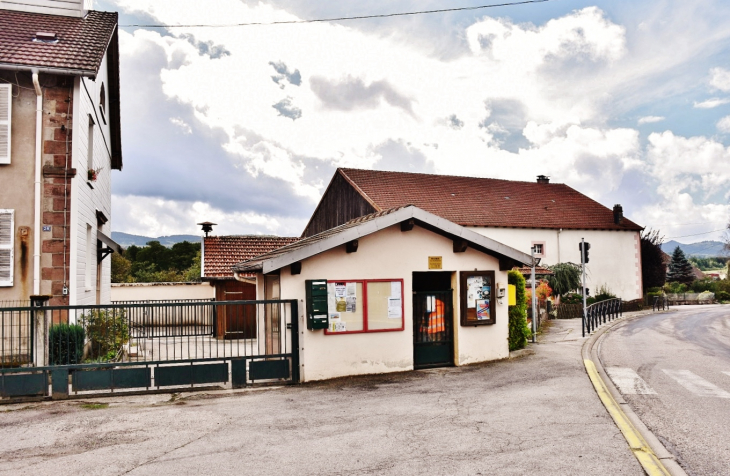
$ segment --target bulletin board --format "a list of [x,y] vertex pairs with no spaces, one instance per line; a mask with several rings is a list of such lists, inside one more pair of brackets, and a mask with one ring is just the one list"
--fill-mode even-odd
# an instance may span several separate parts
[[460,322],[462,326],[492,325],[496,323],[495,294],[495,271],[471,271],[469,272],[460,272]]
[[328,326],[325,330],[326,335],[371,332],[403,331],[404,325],[403,280],[328,280],[327,284],[328,298]]

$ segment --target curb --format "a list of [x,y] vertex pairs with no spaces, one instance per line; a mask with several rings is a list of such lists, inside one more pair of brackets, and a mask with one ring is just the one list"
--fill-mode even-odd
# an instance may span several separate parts
[[623,398],[604,371],[598,352],[600,342],[607,332],[615,327],[645,316],[650,313],[642,314],[621,318],[599,329],[583,343],[581,353],[586,371],[600,399],[626,440],[632,452],[648,476],[686,476],[686,473],[677,462],[675,458],[649,429],[645,426]]

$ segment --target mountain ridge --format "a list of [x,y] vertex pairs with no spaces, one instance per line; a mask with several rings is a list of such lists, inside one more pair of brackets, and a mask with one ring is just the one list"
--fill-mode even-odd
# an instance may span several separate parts
[[141,235],[136,235],[117,231],[113,231],[111,238],[121,246],[124,247],[128,247],[133,245],[138,246],[145,246],[150,241],[159,241],[163,246],[170,247],[179,242],[186,241],[193,243],[198,243],[201,241],[201,237],[197,235],[169,235],[157,237],[149,237]]

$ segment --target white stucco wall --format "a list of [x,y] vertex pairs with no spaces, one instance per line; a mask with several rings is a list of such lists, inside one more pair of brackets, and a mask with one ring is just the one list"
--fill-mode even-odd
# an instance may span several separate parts
[[[300,339],[301,377],[304,382],[353,375],[413,370],[412,272],[428,272],[428,256],[443,256],[443,271],[495,271],[495,281],[506,287],[507,273],[499,270],[498,259],[471,249],[463,253],[454,253],[452,240],[417,227],[408,232],[401,232],[399,226],[393,226],[360,239],[358,252],[347,254],[344,245],[303,261],[301,275],[291,275],[289,266],[281,270],[281,299],[298,299],[300,303]],[[325,335],[323,330],[306,330],[305,281],[308,279],[348,280],[365,279],[404,279],[404,314],[405,330],[401,331],[334,335]],[[508,357],[508,308],[506,298],[501,304],[495,301],[496,325],[463,327],[459,323],[459,298],[458,287],[454,281],[455,365],[462,365]],[[459,279],[457,274],[451,279]]]
[[[86,78],[77,78],[74,90],[73,131],[73,165],[77,170],[77,175],[72,182],[71,255],[71,282],[70,305],[96,304],[96,236],[97,224],[96,209],[102,211],[109,220],[101,229],[102,233],[111,237],[111,150],[109,106],[109,87],[107,71],[107,55],[104,56],[96,81]],[[111,298],[111,257],[107,256],[102,263],[101,269],[102,273],[100,303],[108,303]],[[101,168],[97,180],[93,182],[88,182],[89,115],[95,123],[93,130],[94,168]],[[99,108],[100,90],[103,83],[106,94],[106,112],[103,116]],[[91,259],[91,275],[88,283],[86,278],[87,246],[92,246]],[[87,244],[87,224],[92,226],[91,242]]]
[[215,289],[212,283],[205,282],[201,283],[116,283],[111,285],[111,301],[155,300],[207,299],[213,299],[215,296]]
[[476,232],[529,254],[533,243],[538,242],[544,243],[544,254],[540,264],[552,265],[561,262],[581,263],[578,245],[583,237],[591,245],[587,269],[587,286],[591,295],[595,295],[601,286],[607,287],[611,292],[625,300],[642,298],[640,243],[640,233],[634,231],[554,230],[468,227]]

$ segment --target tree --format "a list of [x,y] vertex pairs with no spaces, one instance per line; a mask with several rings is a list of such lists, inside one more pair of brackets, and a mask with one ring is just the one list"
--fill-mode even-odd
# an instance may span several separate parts
[[684,253],[678,245],[673,252],[666,277],[667,281],[672,282],[676,282],[688,284],[693,282],[695,279],[691,264],[687,259]]
[[666,268],[664,261],[664,254],[661,248],[664,237],[660,236],[658,230],[649,230],[642,233],[640,240],[641,251],[642,281],[644,290],[651,288],[662,287],[665,283],[667,279]]
[[509,332],[508,341],[509,350],[511,351],[523,348],[527,345],[528,340],[532,335],[526,321],[527,309],[525,283],[525,279],[519,271],[515,270],[508,271],[508,284],[515,286],[516,292],[516,305],[508,307]]
[[581,266],[571,263],[560,263],[548,267],[554,274],[547,278],[548,284],[556,296],[563,296],[577,289],[581,289]]
[[116,283],[124,283],[131,282],[134,280],[131,276],[131,269],[132,263],[122,255],[114,252],[111,257],[111,282]]

